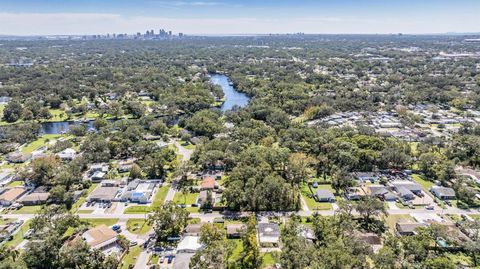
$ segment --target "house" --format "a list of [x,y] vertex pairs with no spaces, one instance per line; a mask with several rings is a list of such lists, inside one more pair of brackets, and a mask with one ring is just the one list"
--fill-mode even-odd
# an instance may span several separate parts
[[360,181],[360,182],[364,182],[368,181],[373,182],[378,181],[380,178],[377,173],[371,172],[355,172],[354,174],[353,172],[353,177]]
[[415,230],[418,228],[427,226],[427,224],[415,222],[405,222],[403,223],[396,223],[396,230],[399,235],[413,235],[417,232]]
[[20,199],[19,200],[18,202],[26,206],[35,205],[45,204],[47,201],[50,195],[48,192],[33,192],[27,195],[26,195]]
[[411,181],[405,180],[397,180],[390,183],[396,189],[400,187],[403,187],[408,190],[412,193],[418,196],[423,196],[422,189],[422,187],[418,184]]
[[23,163],[27,161],[31,158],[31,155],[20,152],[16,151],[18,152],[13,152],[9,154],[8,154],[6,158],[8,162],[13,163]]
[[3,96],[1,96],[0,99],[0,105],[5,105],[9,103],[11,99],[11,97]]
[[88,196],[87,201],[92,202],[109,202],[113,201],[116,197],[119,191],[119,187],[107,187],[99,186]]
[[216,186],[216,182],[214,178],[212,177],[206,176],[202,181],[201,186],[201,190],[213,190]]
[[244,230],[245,232],[246,226],[245,224],[228,224],[226,227],[227,237],[230,238],[240,238],[241,235]]
[[336,199],[333,193],[329,190],[319,189],[316,193],[316,197],[318,202],[335,202],[336,200]]
[[102,180],[100,183],[101,186],[104,187],[117,187],[119,186],[119,182],[115,180]]
[[91,248],[99,250],[105,253],[120,252],[124,249],[119,245],[118,240],[118,234],[110,228],[105,225],[100,225],[100,226],[90,229],[83,233],[82,237]]
[[96,171],[96,173],[95,171],[91,177],[91,180],[94,182],[98,182],[103,180],[106,174],[105,172],[100,171]]
[[4,206],[6,207],[11,205],[26,192],[26,189],[22,187],[15,187],[17,188],[13,188],[5,190],[0,196],[0,205]]
[[73,149],[72,148],[68,148],[58,153],[57,155],[61,160],[65,161],[69,161],[73,160],[76,156],[77,152]]
[[109,170],[108,164],[96,163],[91,165],[90,170],[93,174],[94,173],[98,171],[100,172],[107,173]]
[[415,199],[415,195],[409,190],[406,188],[402,186],[398,187],[397,186],[396,190],[399,196],[400,197],[405,200],[413,200]]
[[6,185],[11,182],[12,178],[12,174],[8,171],[4,171],[0,172],[0,186]]
[[83,194],[84,194],[84,190],[76,190],[78,191],[74,191],[73,194],[73,201],[78,201]]
[[177,253],[194,253],[202,247],[202,246],[199,242],[199,237],[197,236],[185,236],[179,243],[177,246]]
[[156,184],[154,183],[142,181],[138,179],[131,181],[127,186],[127,190],[122,196],[122,201],[127,201],[144,204],[149,202],[150,201],[154,191]]
[[198,223],[194,224],[188,224],[185,229],[185,235],[194,236],[195,236],[199,235],[201,230],[202,225],[201,223]]
[[350,187],[352,188],[347,188],[345,194],[346,199],[353,201],[354,200],[359,200],[365,195],[362,189],[358,187]]
[[200,192],[198,197],[197,200],[197,204],[198,204],[202,207],[207,206],[208,203],[211,203],[211,206],[213,206],[215,202],[215,192],[205,190]]
[[455,192],[452,188],[437,186],[432,186],[430,190],[431,193],[438,198],[442,200],[451,200],[456,198],[456,196]]
[[276,223],[259,223],[257,226],[259,242],[261,246],[279,245],[278,244],[280,240],[280,226]]

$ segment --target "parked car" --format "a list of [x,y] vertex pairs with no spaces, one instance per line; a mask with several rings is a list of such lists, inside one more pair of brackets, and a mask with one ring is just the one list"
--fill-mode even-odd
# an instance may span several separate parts
[[31,236],[34,230],[32,229],[31,229],[27,230],[28,231],[24,234],[24,238],[26,239],[29,239]]
[[112,230],[116,231],[120,229],[121,229],[120,225],[116,224],[111,227],[112,229]]
[[434,210],[434,206],[431,204],[424,207],[428,210]]
[[171,264],[173,260],[174,257],[171,255],[167,257],[169,258],[167,260],[168,264]]
[[159,263],[164,263],[165,259],[164,255],[163,257],[162,255],[159,260]]
[[136,241],[131,241],[129,245],[131,247],[138,245],[138,242]]

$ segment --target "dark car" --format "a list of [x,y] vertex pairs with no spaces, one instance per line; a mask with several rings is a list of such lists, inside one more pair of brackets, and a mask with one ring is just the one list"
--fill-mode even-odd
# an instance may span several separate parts
[[171,255],[167,257],[167,263],[170,264],[171,264],[173,260],[173,256]]

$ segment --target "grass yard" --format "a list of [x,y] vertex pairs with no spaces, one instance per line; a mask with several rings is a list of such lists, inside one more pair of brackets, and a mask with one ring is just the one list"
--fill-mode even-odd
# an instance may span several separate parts
[[75,213],[82,214],[90,214],[94,212],[94,210],[79,210]]
[[117,223],[119,219],[117,218],[113,218],[111,219],[81,219],[86,222],[90,225],[90,226],[95,227],[102,225],[111,226]]
[[41,205],[36,205],[32,206],[24,206],[18,210],[12,211],[12,213],[17,214],[34,214],[40,211],[42,207]]
[[11,241],[7,241],[5,244],[6,247],[15,247],[21,243],[24,239],[23,235],[30,229],[30,226],[31,220],[27,220],[21,227],[19,231],[14,235],[12,240]]
[[135,234],[141,235],[145,234],[150,231],[152,227],[143,219],[129,219],[127,222],[127,230],[132,233]]
[[124,210],[124,214],[145,214],[151,212],[151,207],[147,206],[130,206]]
[[391,232],[394,232],[395,230],[395,224],[398,222],[412,222],[415,220],[410,215],[406,214],[404,215],[390,215],[386,218],[386,222]]
[[265,268],[270,266],[274,266],[277,262],[274,256],[275,256],[275,252],[270,252],[272,253],[264,253],[263,255],[263,259],[262,263],[261,268]]
[[96,188],[98,184],[96,183],[94,184],[93,184],[87,189],[86,193],[85,193],[80,197],[78,201],[73,204],[71,209],[70,211],[74,213],[75,213],[85,201],[89,194]]
[[49,111],[52,116],[53,117],[47,120],[48,121],[54,122],[59,121],[64,121],[68,119],[67,113],[64,111],[60,109],[50,109]]
[[184,194],[180,192],[176,192],[174,197],[173,202],[177,204],[185,204],[189,205],[195,203],[199,194],[197,193],[186,193],[184,196]]
[[22,181],[14,181],[10,182],[7,186],[8,188],[22,186],[24,185],[24,182]]
[[[320,203],[315,200],[312,195],[313,195],[309,188],[307,184],[302,184],[300,189],[303,197],[306,202],[307,206],[310,210],[329,210],[333,209],[331,203],[327,202],[322,202]],[[327,189],[329,186],[331,189],[330,185],[319,185],[319,189],[321,187]]]
[[242,239],[229,239],[230,242],[234,242],[235,243],[235,247],[232,252],[232,254],[230,257],[229,262],[232,264],[239,260],[241,255],[243,251],[243,246]]
[[137,246],[130,248],[128,252],[123,259],[121,265],[120,269],[129,269],[130,267],[130,265],[135,265],[136,260],[139,255],[140,255],[141,251],[141,250],[140,246]]
[[434,185],[434,183],[430,181],[424,179],[423,176],[417,174],[413,174],[412,177],[413,180],[422,186],[425,192],[428,192],[430,188]]
[[155,208],[163,204],[165,200],[167,194],[170,187],[170,185],[162,185],[157,191],[155,195],[154,199],[152,203],[152,207]]
[[42,136],[41,137],[22,148],[21,151],[24,153],[30,153],[35,150],[41,147],[46,146],[48,141],[61,137],[62,135],[51,134],[47,134]]

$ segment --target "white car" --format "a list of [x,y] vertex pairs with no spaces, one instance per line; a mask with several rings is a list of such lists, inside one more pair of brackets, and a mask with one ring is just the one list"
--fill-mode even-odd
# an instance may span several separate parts
[[430,205],[432,204],[425,206],[425,209],[430,210],[434,210],[434,205]]

